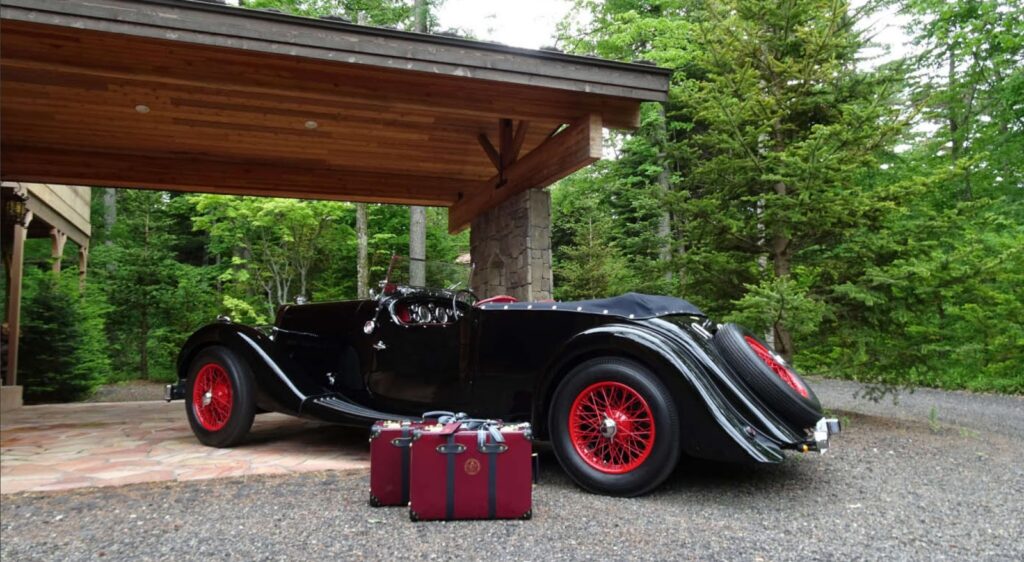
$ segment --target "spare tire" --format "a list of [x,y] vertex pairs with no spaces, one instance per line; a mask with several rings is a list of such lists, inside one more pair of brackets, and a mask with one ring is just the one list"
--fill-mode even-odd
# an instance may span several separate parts
[[822,417],[821,405],[813,391],[787,362],[767,345],[748,330],[736,324],[725,324],[720,326],[712,341],[714,346],[736,373],[763,401],[786,421],[800,429],[811,427]]

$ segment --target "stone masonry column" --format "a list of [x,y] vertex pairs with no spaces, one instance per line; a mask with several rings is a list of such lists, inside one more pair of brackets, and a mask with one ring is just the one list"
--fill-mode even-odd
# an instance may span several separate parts
[[551,248],[551,201],[549,192],[539,189],[528,189],[473,220],[471,226],[471,257],[475,267],[470,288],[481,298],[503,295],[510,295],[522,301],[535,301],[551,299],[553,292]]

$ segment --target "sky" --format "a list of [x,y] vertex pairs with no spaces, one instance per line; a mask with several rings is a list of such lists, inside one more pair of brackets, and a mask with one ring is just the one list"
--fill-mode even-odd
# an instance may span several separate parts
[[446,0],[439,10],[438,16],[441,28],[459,28],[471,31],[478,39],[491,40],[514,46],[534,49],[544,46],[552,46],[555,42],[554,37],[558,22],[567,14],[571,7],[571,2],[567,0]]
[[[479,39],[496,41],[509,45],[534,49],[555,44],[556,25],[569,13],[572,4],[571,0],[446,0],[438,12],[441,28],[459,28],[470,31]],[[889,46],[890,54],[877,60],[876,64],[902,55],[909,48],[907,36],[902,32],[901,26],[906,21],[891,8],[875,14],[867,24],[876,35],[876,41]]]

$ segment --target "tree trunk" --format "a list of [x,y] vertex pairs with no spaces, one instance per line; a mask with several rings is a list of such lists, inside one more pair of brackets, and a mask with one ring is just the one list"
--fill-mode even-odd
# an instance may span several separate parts
[[671,173],[667,153],[668,136],[667,129],[667,118],[664,104],[658,104],[659,117],[657,138],[658,148],[658,157],[660,170],[657,180],[662,200],[662,209],[658,224],[657,233],[659,240],[659,259],[665,268],[664,279],[669,283],[672,279],[672,269],[668,266],[672,256],[671,215],[667,202],[671,189]]
[[116,222],[117,211],[116,210],[116,190],[113,188],[105,188],[103,195],[104,222],[105,236],[106,238],[105,243],[108,245],[112,244],[111,233]]
[[[780,278],[790,277],[792,256],[790,249],[791,238],[778,232],[772,236],[772,254],[775,277]],[[792,337],[788,329],[780,320],[774,323],[774,335],[772,343],[776,351],[788,361],[792,360],[794,349]],[[777,182],[774,187],[777,194],[784,197],[787,193],[787,185],[783,182]]]
[[[426,238],[426,208],[419,206],[410,206],[410,232],[409,247],[410,269],[410,284],[414,286],[425,286],[426,282],[425,278]],[[416,0],[414,7],[415,13],[415,31],[422,33],[427,33],[429,8],[426,0]]]
[[[760,272],[763,278],[767,274],[768,264],[768,254],[766,248],[767,242],[763,217],[765,203],[764,198],[760,198],[756,205],[758,244],[759,248],[765,249],[765,252],[760,252],[757,258],[757,263]],[[767,328],[764,334],[765,340],[772,348],[775,348],[775,334],[774,325]]]
[[356,213],[357,255],[357,298],[364,299],[369,297],[369,275],[368,252],[368,230],[367,203],[355,203]]
[[150,329],[147,311],[144,305],[141,311],[140,340],[140,346],[139,350],[140,354],[140,377],[144,380],[149,380],[148,349],[148,337]]
[[415,0],[414,7],[414,30],[420,33],[428,33],[428,26],[429,8],[427,0]]
[[425,286],[425,265],[426,251],[425,244],[426,222],[426,207],[412,206],[410,210],[410,233],[409,248],[410,286]]

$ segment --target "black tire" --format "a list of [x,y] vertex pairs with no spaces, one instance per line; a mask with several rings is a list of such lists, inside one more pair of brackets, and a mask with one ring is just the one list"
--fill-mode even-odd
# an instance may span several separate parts
[[[653,372],[636,362],[626,359],[606,357],[589,360],[575,367],[558,386],[553,396],[549,413],[549,434],[554,451],[562,467],[577,484],[590,492],[618,496],[637,496],[647,493],[659,485],[672,473],[680,458],[681,442],[679,414],[670,392]],[[599,469],[580,452],[570,433],[570,417],[574,402],[585,392],[597,386],[610,384],[619,388],[623,385],[643,399],[653,420],[653,442],[642,447],[650,452],[644,457],[635,460],[639,463],[624,473],[610,473]]]
[[[201,350],[190,363],[186,384],[185,407],[191,428],[200,442],[208,446],[221,448],[234,446],[243,440],[253,425],[255,410],[255,391],[252,373],[247,363],[223,346],[211,346]],[[230,412],[223,426],[215,429],[210,429],[204,426],[193,403],[194,389],[200,370],[211,364],[218,366],[227,374],[231,389]]]
[[780,357],[775,354],[771,359],[786,370],[796,386],[805,389],[808,396],[803,396],[799,391],[788,383],[770,367],[766,360],[761,358],[748,340],[749,338],[767,350],[772,351],[770,347],[748,330],[736,324],[727,324],[720,326],[712,341],[714,346],[741,379],[771,408],[787,422],[798,429],[812,427],[822,416],[821,404],[813,391],[792,367]]

